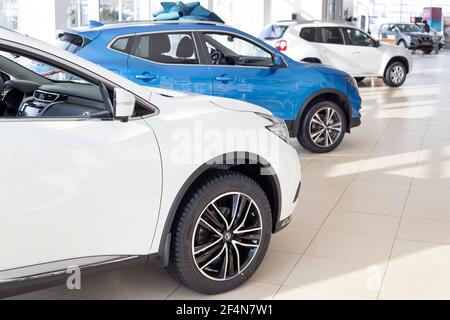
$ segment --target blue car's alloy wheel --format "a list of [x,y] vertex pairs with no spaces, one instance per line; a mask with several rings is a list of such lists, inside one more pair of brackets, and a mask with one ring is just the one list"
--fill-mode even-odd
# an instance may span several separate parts
[[303,147],[308,150],[315,153],[326,153],[332,151],[338,147],[344,138],[347,126],[346,118],[342,108],[335,103],[330,101],[323,101],[317,103],[310,108],[307,113],[302,122],[302,126],[299,135],[298,140]]

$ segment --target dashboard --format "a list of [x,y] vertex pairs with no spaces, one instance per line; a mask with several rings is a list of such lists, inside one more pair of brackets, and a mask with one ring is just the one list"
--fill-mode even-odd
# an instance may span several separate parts
[[44,117],[73,118],[104,118],[110,116],[111,112],[106,107],[100,89],[96,86],[89,84],[69,82],[57,82],[50,84],[41,84],[28,81],[18,80],[8,80],[3,85],[1,96],[2,108],[0,108],[0,116],[7,117],[36,118]]

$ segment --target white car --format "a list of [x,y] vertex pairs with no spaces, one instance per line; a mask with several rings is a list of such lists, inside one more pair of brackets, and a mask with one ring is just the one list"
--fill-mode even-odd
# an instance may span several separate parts
[[320,63],[332,66],[347,72],[355,77],[358,82],[362,81],[367,77],[376,77],[383,78],[386,85],[393,87],[399,87],[405,82],[407,75],[412,69],[412,60],[408,51],[397,46],[383,45],[364,32],[349,24],[307,22],[291,21],[287,22],[281,22],[265,27],[259,37],[284,53],[294,60],[312,63]]
[[[1,92],[0,115],[0,161],[3,167],[0,179],[0,295],[8,296],[68,278],[74,269],[89,270],[156,258],[183,285],[206,294],[220,293],[238,287],[255,272],[265,255],[272,235],[288,225],[297,202],[301,178],[300,165],[297,153],[287,142],[289,137],[285,123],[260,107],[229,99],[191,95],[142,87],[72,54],[0,27],[0,82]],[[45,64],[68,75],[65,82],[38,75],[17,62],[27,59]]]

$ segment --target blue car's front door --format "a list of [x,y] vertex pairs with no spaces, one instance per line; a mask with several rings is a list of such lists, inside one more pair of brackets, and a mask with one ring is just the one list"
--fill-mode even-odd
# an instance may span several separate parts
[[136,36],[133,47],[130,54],[128,64],[128,73],[129,79],[141,85],[190,92],[212,95],[212,76],[207,66],[200,65],[198,54],[192,33],[188,32],[174,32],[172,33],[152,33]]
[[294,75],[292,70],[286,66],[276,67],[273,63],[273,53],[253,41],[232,34],[224,33],[205,32],[201,34],[203,50],[210,56],[210,68],[213,80],[213,95],[243,100],[266,108],[276,115],[286,120],[293,120],[294,100],[293,94],[294,86]]

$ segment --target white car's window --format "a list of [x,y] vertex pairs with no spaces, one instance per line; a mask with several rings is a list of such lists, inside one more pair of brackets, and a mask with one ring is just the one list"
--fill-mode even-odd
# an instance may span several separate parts
[[300,33],[300,37],[307,41],[312,42],[314,42],[316,37],[316,32],[317,28],[305,27],[307,28],[303,28]]
[[17,55],[2,51],[0,51],[0,55],[11,60],[25,68],[37,74],[50,80],[61,81],[83,82],[85,81],[74,75],[44,63],[34,60],[28,58],[23,56]]
[[369,36],[363,32],[357,29],[351,28],[344,28],[343,30],[345,35],[347,44],[349,45],[356,46],[375,47],[376,45],[374,40]]
[[198,64],[198,59],[195,47],[194,39],[190,33],[175,33],[171,34],[167,33],[157,33],[153,34],[143,35],[137,38],[138,44],[132,55],[151,61],[159,63],[172,64]]
[[7,118],[66,118],[87,119],[91,118],[112,119],[112,113],[110,102],[105,103],[104,96],[99,86],[82,79],[76,75],[64,71],[52,65],[23,56],[3,51],[0,51],[0,117]]
[[320,28],[320,37],[321,41],[320,42],[327,44],[335,44],[342,45],[345,43],[344,42],[340,28],[336,27],[324,27]]
[[235,65],[244,66],[265,67],[269,67],[273,66],[272,54],[264,49],[249,41],[230,34],[225,34],[205,33],[204,38],[213,64],[218,65]]

